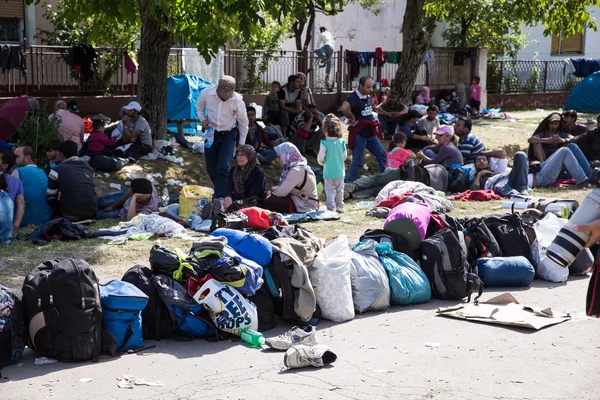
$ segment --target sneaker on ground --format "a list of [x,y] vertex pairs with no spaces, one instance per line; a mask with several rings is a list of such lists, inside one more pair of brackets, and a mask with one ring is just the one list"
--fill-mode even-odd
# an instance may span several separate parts
[[346,210],[342,207],[338,207],[336,210],[337,213],[344,213],[345,211]]
[[319,342],[316,337],[316,328],[313,326],[308,326],[303,328],[295,327],[283,334],[275,337],[266,339],[265,344],[274,349],[285,351],[295,345],[315,345]]
[[346,183],[344,186],[344,200],[345,200],[351,197],[351,193],[353,193],[356,189],[355,185],[352,183]]
[[288,368],[301,368],[311,366],[317,367],[319,368],[332,363],[336,361],[337,355],[326,345],[316,345],[312,346],[298,345],[292,347],[286,351],[284,358],[284,365]]

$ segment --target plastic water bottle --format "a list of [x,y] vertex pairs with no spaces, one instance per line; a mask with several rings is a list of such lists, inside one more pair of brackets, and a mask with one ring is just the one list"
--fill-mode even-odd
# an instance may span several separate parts
[[240,337],[241,339],[242,340],[247,343],[254,347],[258,347],[262,346],[265,342],[265,339],[263,335],[259,332],[252,330],[248,328],[246,328],[241,331]]
[[214,141],[214,136],[215,128],[211,126],[206,131],[206,139],[205,148],[210,148]]

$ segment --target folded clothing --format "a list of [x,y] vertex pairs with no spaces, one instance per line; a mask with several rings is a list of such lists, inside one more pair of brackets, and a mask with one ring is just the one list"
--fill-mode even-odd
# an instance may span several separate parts
[[493,190],[468,190],[458,194],[452,197],[453,200],[472,201],[483,201],[498,200],[502,198],[499,195],[495,194]]

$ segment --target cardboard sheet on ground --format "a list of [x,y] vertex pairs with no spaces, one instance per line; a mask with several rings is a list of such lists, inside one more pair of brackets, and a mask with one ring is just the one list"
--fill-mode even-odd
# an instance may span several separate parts
[[471,303],[444,308],[438,308],[437,315],[448,317],[492,324],[496,324],[505,325],[537,330],[564,322],[571,318],[569,314],[554,314],[551,308],[542,308],[520,304],[516,298],[510,293],[504,293],[485,301],[481,301],[477,304]]

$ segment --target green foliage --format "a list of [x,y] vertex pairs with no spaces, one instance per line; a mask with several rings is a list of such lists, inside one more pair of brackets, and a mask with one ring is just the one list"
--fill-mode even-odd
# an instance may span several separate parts
[[562,85],[561,88],[562,91],[570,91],[576,87],[580,82],[582,80],[573,77],[572,75],[568,75]]
[[522,26],[534,26],[540,23],[544,25],[544,35],[561,34],[565,36],[581,31],[585,26],[596,31],[597,25],[594,19],[587,11],[587,7],[600,5],[600,0],[532,0],[526,1],[514,0],[431,0],[426,5],[426,15],[441,21],[446,21],[448,25],[443,34],[444,39],[453,47],[484,47],[493,51],[513,55],[521,48],[528,44],[522,30]]
[[37,157],[38,164],[44,163],[46,159],[45,147],[51,140],[63,140],[58,131],[59,122],[55,119],[49,120],[47,114],[41,110],[47,109],[41,106],[40,110],[35,111],[33,110],[28,114],[11,141],[18,146],[31,146],[34,150],[37,148],[36,158]]

